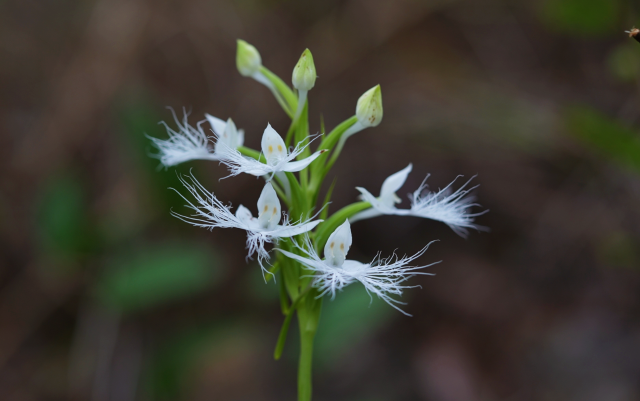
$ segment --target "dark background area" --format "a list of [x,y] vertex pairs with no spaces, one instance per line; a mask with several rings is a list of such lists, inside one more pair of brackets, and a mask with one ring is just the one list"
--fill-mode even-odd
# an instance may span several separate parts
[[222,180],[226,169],[211,162],[192,162],[162,171],[146,136],[167,137],[159,122],[173,120],[166,106],[191,111],[191,123],[201,120],[205,112],[233,121],[246,131],[246,144],[257,149],[267,121],[282,133],[289,127],[286,116],[265,88],[235,70],[235,40],[240,37],[259,48],[265,65],[288,82],[298,57],[307,46],[312,50],[319,77],[310,95],[311,132],[319,132],[321,115],[329,129],[353,114],[359,95],[381,83],[385,114],[381,125],[352,136],[329,178],[338,177],[331,211],[357,200],[356,185],[377,193],[384,178],[413,162],[414,169],[399,196],[412,192],[429,172],[432,187],[444,186],[458,175],[477,176],[479,202],[490,212],[476,221],[492,231],[459,238],[444,224],[414,218],[382,217],[354,223],[351,258],[369,262],[378,251],[413,254],[431,240],[439,239],[418,262],[444,261],[428,269],[437,276],[413,278],[410,283],[423,286],[404,293],[409,319],[375,298],[371,304],[362,287],[354,285],[324,305],[316,346],[314,393],[317,400],[581,400],[637,400],[640,396],[640,45],[623,32],[640,22],[640,7],[635,0],[526,0],[172,1],[126,0],[64,1],[3,0],[0,11],[0,400],[283,400],[295,398],[297,339],[292,334],[281,362],[271,359],[281,320],[275,285],[264,285],[256,262],[245,261],[245,233],[238,230],[203,230],[186,225],[168,214],[184,202],[167,187],[178,186],[176,172],[193,174],[224,201],[253,207],[263,185],[251,175]]

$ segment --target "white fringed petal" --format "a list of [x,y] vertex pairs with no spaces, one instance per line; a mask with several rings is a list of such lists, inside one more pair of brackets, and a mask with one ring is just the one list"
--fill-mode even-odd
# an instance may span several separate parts
[[[190,201],[176,190],[187,203],[187,207],[195,213],[189,216],[172,212],[172,215],[192,225],[209,229],[218,228],[238,228],[247,231],[247,245],[249,259],[254,253],[258,253],[258,261],[262,269],[266,272],[262,262],[270,256],[265,247],[265,243],[277,243],[280,238],[286,238],[308,232],[316,227],[322,220],[308,221],[302,221],[296,224],[290,224],[286,215],[283,224],[269,224],[266,228],[261,225],[258,218],[253,217],[252,213],[245,207],[240,205],[234,216],[230,209],[217,199],[213,193],[208,191],[192,176],[179,177],[182,183],[195,199],[195,202]],[[272,202],[270,198],[269,189],[273,190],[270,183],[267,183],[263,192],[267,201]]]
[[176,130],[170,128],[168,124],[163,121],[159,123],[164,126],[170,139],[165,140],[149,137],[155,146],[160,151],[154,157],[158,158],[164,167],[168,167],[192,160],[219,160],[219,157],[212,151],[209,138],[202,127],[204,120],[197,123],[195,127],[188,124],[188,113],[185,112],[182,121],[178,119],[174,111],[170,109],[178,129]]
[[430,192],[426,183],[427,177],[416,191],[410,196],[411,205],[410,209],[399,209],[394,206],[399,200],[395,193],[404,183],[408,174],[411,170],[411,165],[387,178],[383,184],[381,191],[381,196],[377,198],[365,189],[360,187],[355,188],[361,193],[362,200],[370,203],[372,208],[356,214],[349,219],[352,223],[356,221],[381,215],[415,216],[440,221],[446,224],[459,235],[465,237],[468,233],[468,227],[480,230],[485,228],[473,223],[474,218],[488,211],[474,213],[470,212],[470,207],[479,206],[475,201],[475,196],[470,194],[477,186],[465,189],[475,176],[468,181],[455,191],[452,191],[451,187],[458,177],[444,188],[436,192]]
[[[235,125],[230,118],[227,122],[205,113],[206,120],[211,126],[215,134],[210,137],[202,126],[205,120],[199,121],[195,127],[188,124],[188,113],[185,112],[182,121],[178,119],[174,111],[170,109],[179,130],[172,129],[164,122],[160,123],[166,128],[169,138],[165,140],[149,137],[159,152],[156,156],[166,168],[174,165],[193,160],[207,160],[220,161],[222,157],[219,151],[218,141],[224,141],[228,147],[235,148],[242,145],[244,137],[244,131],[236,129]],[[211,141],[212,136],[217,140],[215,144]]]
[[425,253],[430,244],[426,246],[415,255],[398,258],[395,254],[386,259],[375,258],[371,263],[367,264],[352,260],[344,260],[341,267],[337,267],[330,264],[325,260],[320,259],[307,235],[303,244],[293,243],[304,255],[298,255],[278,248],[274,248],[286,256],[300,262],[313,272],[313,284],[320,292],[320,296],[331,294],[332,299],[335,298],[336,293],[356,281],[362,283],[369,295],[374,294],[405,315],[409,315],[397,306],[405,303],[396,300],[391,295],[401,295],[404,289],[417,287],[402,284],[410,278],[416,275],[433,275],[429,273],[416,271],[431,266],[435,263],[423,266],[409,266],[410,263]]
[[421,185],[411,196],[411,207],[409,211],[409,215],[440,221],[446,224],[460,236],[465,237],[468,233],[468,228],[481,229],[485,228],[473,224],[474,218],[487,212],[488,210],[476,213],[470,213],[469,208],[475,206],[479,206],[475,201],[476,197],[468,194],[478,186],[465,189],[475,176],[470,179],[454,192],[451,187],[458,177],[444,188],[435,192],[430,192],[426,183],[427,176]]

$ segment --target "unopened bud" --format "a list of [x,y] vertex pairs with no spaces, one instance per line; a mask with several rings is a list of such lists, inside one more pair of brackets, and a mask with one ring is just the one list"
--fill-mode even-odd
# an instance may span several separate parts
[[380,85],[378,85],[365,92],[358,100],[356,110],[356,115],[359,123],[365,127],[374,127],[380,124],[383,114],[381,91]]
[[292,82],[294,87],[299,90],[308,91],[314,87],[316,79],[316,69],[314,64],[313,57],[309,49],[305,49],[300,58],[293,71],[292,78]]
[[236,62],[237,68],[241,75],[246,76],[251,76],[257,72],[261,66],[261,57],[258,51],[255,47],[244,41],[239,39],[237,42],[237,47]]
[[634,27],[629,31],[626,32],[629,33],[629,37],[633,38],[639,42],[640,42],[640,29],[638,29]]

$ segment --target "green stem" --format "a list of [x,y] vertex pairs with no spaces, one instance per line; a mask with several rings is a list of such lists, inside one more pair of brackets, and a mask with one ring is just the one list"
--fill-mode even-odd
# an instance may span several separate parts
[[266,160],[264,156],[259,151],[249,148],[243,146],[239,146],[237,149],[240,153],[246,156],[251,157],[263,163],[266,163]]
[[286,135],[285,139],[285,143],[287,147],[290,146],[292,141],[296,126],[296,121],[292,121]]
[[313,343],[315,335],[315,331],[308,331],[301,328],[300,337],[300,344],[301,346],[300,351],[298,375],[298,401],[310,401],[312,396],[312,369],[313,347]]
[[287,113],[293,120],[298,101],[297,97],[290,87],[286,84],[280,78],[265,67],[261,65],[260,72],[274,85],[274,95],[286,113]]
[[[286,341],[287,335],[289,328],[290,322],[296,309],[298,305],[302,299],[311,288],[311,282],[306,288],[296,299],[291,305],[285,308],[285,304],[281,303],[282,308],[283,306],[283,312],[285,315],[285,319],[280,331],[276,347],[274,353],[274,359],[277,360],[281,357]],[[286,292],[285,295],[286,298]]]
[[322,299],[318,297],[318,291],[314,288],[302,298],[297,308],[297,312],[300,335],[300,352],[298,372],[298,401],[310,401],[312,392],[312,374],[313,342],[318,326],[322,305]]
[[[329,170],[325,164],[330,153],[326,151],[326,153],[318,157],[309,167],[311,175],[310,186],[310,191],[314,192],[318,190],[325,177]],[[357,116],[353,116],[338,125],[326,136],[322,140],[317,149],[323,149],[332,150],[343,134],[357,122]]]
[[318,251],[322,249],[331,233],[348,218],[361,211],[371,208],[371,204],[367,202],[357,202],[342,208],[326,220],[318,225],[315,232],[315,242],[316,250]]

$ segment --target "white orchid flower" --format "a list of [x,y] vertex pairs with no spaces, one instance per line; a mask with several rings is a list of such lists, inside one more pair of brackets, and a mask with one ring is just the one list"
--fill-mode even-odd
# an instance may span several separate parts
[[396,305],[404,304],[390,295],[401,295],[404,289],[418,287],[414,286],[402,285],[405,281],[416,275],[434,275],[429,273],[415,271],[433,265],[419,266],[407,266],[413,261],[424,254],[430,244],[414,255],[398,258],[395,254],[385,259],[380,259],[379,255],[370,263],[363,263],[353,260],[345,259],[352,242],[352,238],[349,221],[347,220],[331,234],[324,249],[325,259],[320,259],[307,235],[305,239],[305,243],[301,245],[294,242],[295,245],[305,256],[298,255],[278,248],[274,248],[290,258],[298,261],[314,272],[313,286],[320,290],[320,296],[330,293],[333,299],[338,291],[356,281],[362,283],[369,294],[374,294],[404,314],[410,316]]
[[175,112],[171,109],[178,130],[173,130],[164,121],[160,123],[165,127],[169,136],[167,140],[150,137],[154,145],[160,150],[156,156],[166,168],[192,160],[211,160],[218,161],[222,159],[218,144],[223,141],[226,146],[234,149],[242,145],[244,138],[244,130],[238,130],[231,119],[224,121],[205,113],[207,120],[210,124],[218,139],[216,144],[212,146],[211,141],[211,136],[208,136],[202,126],[205,120],[198,122],[195,127],[188,124],[188,113],[185,112],[182,121],[178,120]]
[[193,210],[195,214],[187,216],[172,212],[174,216],[195,226],[209,229],[218,228],[238,228],[247,231],[247,245],[249,259],[254,253],[258,253],[258,260],[262,269],[266,271],[262,263],[263,259],[268,259],[269,254],[264,247],[265,243],[276,243],[281,238],[287,238],[307,232],[313,229],[324,220],[302,221],[296,224],[290,224],[286,215],[283,224],[279,224],[282,216],[280,203],[274,188],[267,182],[258,200],[258,218],[253,217],[252,213],[245,207],[240,204],[234,216],[231,210],[216,198],[213,193],[208,191],[192,176],[188,176],[190,182],[183,177],[179,177],[183,185],[196,199],[195,203],[190,201],[178,192],[187,203],[187,207]]
[[279,172],[295,172],[303,170],[305,168],[326,150],[321,150],[316,152],[303,160],[293,161],[309,144],[304,145],[300,142],[290,154],[281,136],[269,124],[264,132],[261,143],[262,151],[266,159],[266,163],[244,156],[237,150],[223,144],[221,144],[221,152],[224,156],[220,161],[229,167],[232,176],[244,173],[250,174],[256,176],[273,175]]
[[468,233],[467,228],[483,229],[483,227],[473,224],[474,218],[487,212],[470,213],[469,208],[480,205],[474,203],[475,196],[469,195],[470,191],[474,190],[477,186],[465,190],[471,179],[455,191],[450,190],[455,180],[444,188],[436,192],[430,192],[426,183],[427,176],[421,185],[410,197],[411,205],[410,209],[399,209],[394,205],[401,202],[396,192],[405,182],[408,175],[412,169],[411,163],[406,168],[388,177],[382,185],[379,198],[374,196],[364,188],[359,187],[355,188],[361,192],[361,199],[372,204],[372,208],[356,214],[350,218],[351,222],[382,215],[412,216],[426,218],[443,222],[464,238]]

